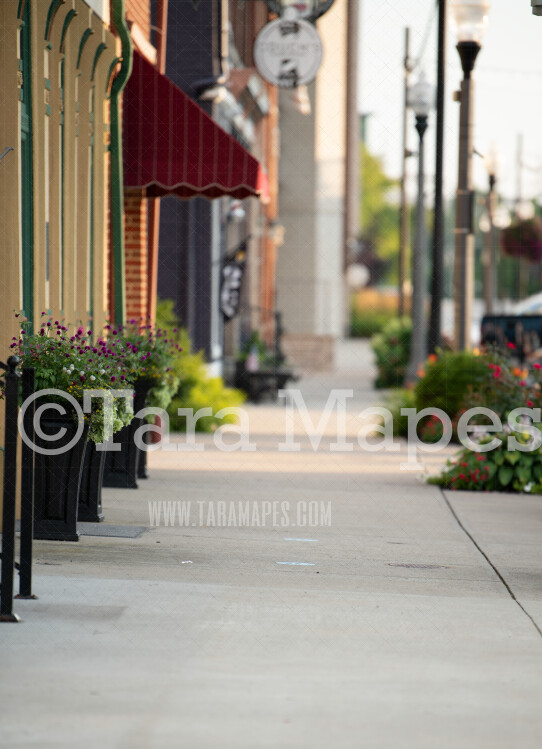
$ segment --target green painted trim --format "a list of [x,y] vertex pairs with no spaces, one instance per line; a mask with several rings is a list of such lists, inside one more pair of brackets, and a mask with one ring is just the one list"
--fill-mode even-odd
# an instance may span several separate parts
[[45,88],[50,91],[51,89],[51,84],[50,79],[46,78],[44,79],[45,83]]
[[50,116],[51,114],[51,110],[50,105],[46,105],[46,115]]
[[76,68],[79,70],[82,53],[87,42],[90,36],[94,34],[94,32],[89,26],[84,32],[81,38],[77,59]]
[[18,19],[22,19],[25,8],[25,0],[19,0],[18,10],[17,13],[17,17]]
[[125,18],[125,0],[112,0],[112,13],[114,26],[121,41],[122,57],[122,63],[120,71],[113,81],[111,89],[111,201],[113,257],[114,319],[116,325],[124,324],[125,318],[125,268],[123,222],[124,200],[122,140],[119,103],[121,94],[132,71],[132,59],[133,53],[132,42]]
[[47,45],[46,44],[46,49],[51,51],[53,48],[53,46],[49,41]]
[[65,0],[52,0],[48,10],[46,24],[44,39],[49,42],[53,22],[60,5],[65,3]]
[[60,53],[64,53],[64,47],[65,37],[69,26],[77,14],[77,12],[72,9],[67,14],[65,18],[62,30],[60,43],[59,50]]
[[110,65],[106,81],[106,87],[105,92],[108,93],[112,76],[115,68],[118,64],[122,62],[122,57],[115,57]]
[[61,300],[61,309],[64,313],[64,279],[65,257],[65,238],[64,215],[64,203],[65,181],[64,175],[65,167],[65,155],[64,157],[65,141],[64,107],[65,91],[64,93],[65,84],[65,59],[62,58],[60,68],[60,95],[62,103],[62,109],[60,123],[61,130],[60,135],[60,151],[61,167],[60,171],[61,189],[60,212],[61,216],[60,231],[60,247],[61,265],[60,274]]
[[90,120],[92,124],[90,136],[90,171],[89,182],[90,196],[89,194],[90,204],[89,256],[90,295],[89,302],[89,316],[91,321],[93,321],[94,315],[94,259],[95,255],[94,248],[94,219],[95,213],[94,209],[95,197],[94,172],[95,143],[94,130],[95,87],[93,87],[92,91]]
[[97,48],[96,51],[93,62],[90,81],[94,81],[95,72],[96,70],[97,64],[101,55],[107,47],[105,43],[102,42]]
[[23,16],[24,22],[21,32],[23,39],[22,49],[23,69],[23,100],[24,114],[21,118],[21,124],[24,129],[24,137],[21,129],[21,169],[22,191],[22,285],[23,297],[22,301],[23,313],[29,320],[28,333],[32,333],[34,316],[34,229],[33,192],[34,188],[33,171],[33,138],[32,115],[31,78],[32,63],[31,48],[30,4],[26,3],[23,9]]

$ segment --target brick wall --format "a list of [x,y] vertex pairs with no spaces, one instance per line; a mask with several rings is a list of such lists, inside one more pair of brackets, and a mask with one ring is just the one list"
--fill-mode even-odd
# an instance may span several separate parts
[[150,41],[151,37],[151,21],[150,0],[126,0],[126,17],[127,21],[131,21],[137,23],[142,30],[146,38]]
[[126,191],[124,203],[125,213],[125,251],[126,319],[146,317],[148,313],[147,309],[148,253],[148,226],[147,199],[138,191]]

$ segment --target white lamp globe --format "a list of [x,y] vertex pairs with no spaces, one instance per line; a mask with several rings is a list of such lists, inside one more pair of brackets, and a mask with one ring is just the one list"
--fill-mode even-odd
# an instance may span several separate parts
[[457,37],[459,42],[474,42],[480,44],[484,35],[488,21],[488,15],[490,7],[490,0],[452,0],[451,7],[455,23]]
[[413,110],[416,116],[421,117],[427,117],[434,105],[435,95],[433,86],[427,81],[424,73],[422,72],[417,82],[409,89],[407,102],[409,107]]

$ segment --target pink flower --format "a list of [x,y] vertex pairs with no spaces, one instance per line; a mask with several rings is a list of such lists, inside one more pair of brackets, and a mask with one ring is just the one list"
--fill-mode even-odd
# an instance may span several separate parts
[[514,350],[516,347],[514,343],[508,342],[507,345],[508,348]]
[[542,365],[539,363],[534,363],[533,366],[535,369],[540,370],[542,367]]
[[527,402],[527,406],[530,408],[534,407],[533,406],[533,402],[529,400]]

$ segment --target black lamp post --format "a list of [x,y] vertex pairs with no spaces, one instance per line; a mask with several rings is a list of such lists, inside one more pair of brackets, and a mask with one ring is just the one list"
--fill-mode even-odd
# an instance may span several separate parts
[[408,104],[414,111],[416,118],[416,128],[419,138],[418,163],[418,191],[416,221],[416,231],[412,257],[412,333],[410,359],[406,374],[406,384],[411,384],[416,381],[420,367],[424,364],[427,354],[426,286],[427,250],[426,246],[424,184],[424,135],[427,128],[429,112],[433,106],[434,94],[433,88],[426,80],[422,72],[418,81],[409,91]]
[[447,0],[438,0],[438,42],[437,65],[436,112],[435,155],[435,184],[432,253],[431,296],[431,305],[428,346],[430,353],[434,353],[436,348],[441,345],[441,304],[443,292],[444,221],[443,194],[444,142],[444,109],[445,87],[446,37]]
[[453,0],[452,9],[457,29],[458,42],[457,47],[464,75],[459,93],[460,109],[458,181],[456,198],[455,251],[455,295],[454,299],[455,343],[456,350],[470,349],[470,343],[474,289],[474,244],[472,170],[473,138],[473,123],[472,112],[473,84],[471,76],[477,56],[481,48],[481,41],[486,27],[490,4],[489,0]]

